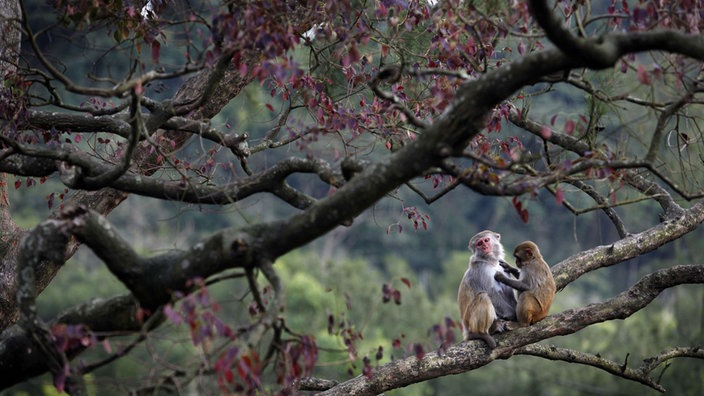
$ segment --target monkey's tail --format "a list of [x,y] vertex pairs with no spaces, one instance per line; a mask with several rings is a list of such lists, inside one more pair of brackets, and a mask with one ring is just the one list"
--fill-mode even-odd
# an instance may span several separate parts
[[472,340],[479,339],[484,340],[489,347],[491,349],[492,349],[496,348],[497,344],[493,337],[491,335],[483,333],[468,333],[466,337],[464,338],[467,340]]

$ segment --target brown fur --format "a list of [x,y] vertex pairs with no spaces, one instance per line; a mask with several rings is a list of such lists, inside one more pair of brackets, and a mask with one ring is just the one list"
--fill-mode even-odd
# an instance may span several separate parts
[[495,279],[512,287],[519,291],[518,300],[516,310],[518,322],[522,326],[527,326],[542,320],[547,316],[556,292],[556,285],[549,266],[544,260],[537,245],[531,241],[527,241],[518,245],[514,251],[517,266],[520,270],[519,280],[509,279],[499,272],[495,277]]
[[473,298],[462,298],[458,297],[462,314],[463,336],[465,340],[480,339],[484,340],[491,349],[496,348],[496,341],[489,335],[491,327],[496,319],[496,314],[490,299],[486,292],[481,292],[476,294]]

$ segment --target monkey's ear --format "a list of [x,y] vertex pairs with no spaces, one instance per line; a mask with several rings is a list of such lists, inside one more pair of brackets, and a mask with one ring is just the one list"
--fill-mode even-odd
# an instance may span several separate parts
[[527,259],[531,259],[534,258],[534,253],[532,249],[528,248],[527,247],[524,251]]
[[501,235],[497,233],[493,233],[497,240],[500,240],[501,239]]

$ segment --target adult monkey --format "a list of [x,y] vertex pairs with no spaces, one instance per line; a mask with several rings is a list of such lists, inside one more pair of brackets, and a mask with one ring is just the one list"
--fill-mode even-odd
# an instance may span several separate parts
[[516,301],[513,290],[508,286],[495,280],[494,276],[502,271],[501,263],[504,258],[504,250],[500,240],[500,234],[486,230],[475,235],[470,239],[468,247],[473,253],[459,287],[458,294],[458,302],[463,329],[463,340],[482,339],[493,349],[497,345],[490,333],[505,331],[507,323],[516,320]]
[[543,258],[537,245],[530,240],[517,245],[514,251],[517,265],[520,271],[519,279],[511,279],[500,273],[495,273],[495,280],[514,288],[519,291],[518,300],[516,310],[517,318],[520,326],[528,326],[541,320],[547,316],[556,292],[556,285],[549,266]]

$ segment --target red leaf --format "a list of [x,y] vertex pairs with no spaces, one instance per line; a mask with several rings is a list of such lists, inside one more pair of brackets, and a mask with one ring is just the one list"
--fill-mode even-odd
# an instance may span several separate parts
[[364,367],[362,372],[364,376],[371,380],[373,376],[372,372],[372,368],[370,364],[370,360],[365,356],[363,360]]
[[528,223],[529,219],[529,215],[528,211],[524,209],[523,211],[519,212],[520,217],[521,219],[524,223]]
[[522,202],[518,201],[517,197],[514,197],[512,201],[515,208],[521,220],[525,223],[527,223],[529,215],[528,211],[524,208],[523,209]]
[[414,344],[414,352],[417,359],[421,359],[424,357],[425,353],[423,346],[420,344]]
[[22,183],[20,180],[16,180],[14,183],[15,189],[19,189],[21,187]]
[[646,71],[642,64],[638,66],[637,71],[637,77],[640,82],[645,85],[650,85],[651,83],[651,78],[650,74]]
[[140,323],[144,323],[144,319],[148,317],[150,313],[149,311],[143,308],[139,308],[135,313],[135,317],[139,324]]
[[398,289],[394,289],[392,293],[393,299],[395,304],[397,305],[401,305],[401,294],[399,290]]
[[157,64],[159,60],[160,44],[157,40],[152,41],[151,51],[152,59],[153,63]]
[[382,286],[382,299],[383,303],[386,303],[390,301],[392,292],[393,289],[391,285],[385,282]]
[[82,138],[82,137],[80,134],[76,134],[74,137],[74,142],[79,143],[81,142]]
[[564,126],[565,133],[569,134],[570,135],[572,134],[575,128],[575,124],[573,120],[569,119],[565,122],[565,128]]
[[411,284],[410,280],[404,277],[402,277],[401,280],[409,289],[411,288]]
[[383,347],[380,345],[378,348],[377,352],[375,357],[377,361],[382,359],[383,357]]
[[237,367],[238,375],[244,380],[248,379],[247,378],[249,374],[250,376],[252,372],[252,362],[249,356],[245,355],[240,360]]
[[274,112],[274,109],[272,105],[268,103],[267,102],[266,107],[272,112]]

